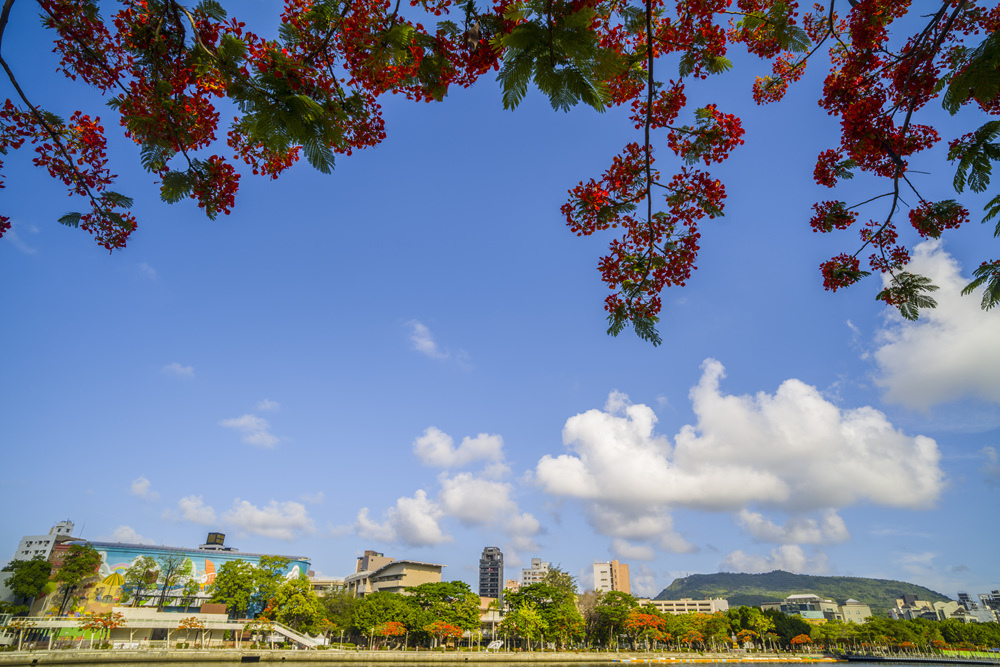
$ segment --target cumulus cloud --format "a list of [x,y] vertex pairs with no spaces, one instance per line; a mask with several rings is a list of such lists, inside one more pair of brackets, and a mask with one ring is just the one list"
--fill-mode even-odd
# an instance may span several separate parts
[[630,567],[630,586],[635,596],[642,597],[651,598],[660,592],[661,588],[657,584],[657,578],[653,570],[648,566],[644,564],[638,564],[638,566]]
[[115,542],[129,544],[155,544],[153,540],[146,538],[139,534],[132,528],[126,525],[120,525],[112,532],[111,539]]
[[275,447],[281,439],[270,432],[270,425],[268,421],[253,414],[246,414],[240,417],[222,420],[218,423],[224,427],[232,429],[240,433],[242,442],[256,446],[269,449]]
[[135,496],[147,500],[156,500],[160,497],[158,492],[152,490],[150,481],[142,475],[131,482],[130,493]]
[[486,461],[496,464],[503,462],[503,440],[501,436],[481,433],[474,437],[465,437],[456,449],[452,437],[433,426],[426,429],[423,435],[416,439],[413,444],[413,451],[424,465],[443,468],[463,467],[479,461]]
[[371,520],[367,506],[361,509],[357,516],[355,527],[359,535],[364,538],[390,542],[399,542],[411,546],[430,546],[453,541],[452,536],[445,533],[439,522],[444,514],[439,506],[427,497],[426,492],[422,489],[416,491],[413,497],[400,497],[394,506],[386,511],[382,522]]
[[[725,369],[712,358],[703,364],[703,376],[690,393],[696,424],[683,426],[672,441],[654,431],[657,418],[649,406],[631,404],[625,395],[613,391],[604,410],[591,410],[568,419],[562,434],[568,453],[543,456],[536,465],[533,478],[546,493],[583,502],[592,525],[602,534],[631,540],[667,542],[661,548],[690,549],[668,522],[670,510],[679,508],[736,513],[748,507],[768,508],[798,517],[866,502],[892,507],[925,508],[935,504],[944,486],[936,441],[922,436],[909,436],[894,428],[883,413],[870,407],[842,410],[824,398],[816,388],[794,379],[784,381],[773,394],[725,395],[719,388]],[[846,540],[847,528],[835,513],[826,512],[819,519],[796,519],[783,528],[748,513],[742,516],[747,529],[782,543],[799,536],[809,543]]]
[[720,566],[720,571],[731,572],[761,573],[781,570],[796,573],[824,574],[830,570],[828,557],[822,552],[817,550],[810,557],[799,545],[783,545],[770,551],[768,555],[760,555],[748,554],[740,550],[730,553],[723,561]]
[[655,559],[655,552],[652,546],[648,545],[639,545],[633,544],[621,538],[616,538],[612,541],[611,550],[613,555],[618,559],[632,561],[648,561]]
[[216,522],[216,512],[212,507],[204,504],[203,497],[199,495],[191,495],[181,498],[178,502],[176,510],[165,510],[162,515],[163,518],[174,521],[187,521],[198,524],[205,525],[210,525]]
[[980,451],[984,459],[984,463],[980,466],[979,470],[984,476],[988,485],[992,487],[1000,487],[1000,455],[995,447],[987,446]]
[[940,241],[934,240],[917,245],[907,271],[928,276],[940,289],[933,294],[938,307],[922,311],[919,322],[909,322],[893,313],[877,335],[874,357],[878,368],[877,384],[885,390],[885,399],[912,409],[926,409],[968,396],[1000,404],[1000,347],[995,342],[1000,339],[1000,318],[995,313],[981,311],[979,293],[964,297],[959,293],[969,281],[961,276],[959,265],[944,249]]
[[280,404],[267,398],[265,398],[260,400],[257,404],[257,409],[261,411],[274,411],[280,409]]
[[222,519],[245,533],[289,541],[303,535],[309,535],[315,532],[315,526],[302,503],[291,501],[279,502],[273,499],[265,506],[261,508],[247,501],[236,498],[232,507],[224,515]]
[[522,513],[512,496],[514,489],[509,483],[478,477],[470,473],[461,473],[454,476],[442,475],[439,479],[440,487],[438,502],[443,512],[468,526],[501,526],[521,550],[537,548],[534,538],[543,531],[539,522],[531,513]]
[[183,378],[194,378],[194,370],[192,366],[185,366],[177,362],[172,362],[161,369],[162,373],[169,376]]
[[431,358],[438,359],[448,359],[449,353],[439,348],[428,327],[417,320],[412,320],[406,323],[411,328],[410,339],[411,345],[413,349]]
[[743,509],[738,512],[737,521],[758,541],[783,544],[830,544],[850,540],[850,534],[843,519],[833,510],[825,510],[819,520],[800,516],[791,517],[784,526],[779,526],[765,518],[762,514]]

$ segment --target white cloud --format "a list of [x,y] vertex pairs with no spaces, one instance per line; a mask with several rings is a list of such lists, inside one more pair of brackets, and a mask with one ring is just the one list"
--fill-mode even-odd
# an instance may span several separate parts
[[291,501],[278,502],[272,499],[265,507],[260,508],[247,501],[236,498],[232,507],[223,516],[223,520],[246,533],[277,539],[292,540],[302,535],[308,535],[315,532],[315,526],[302,503]]
[[400,542],[409,546],[430,546],[453,541],[452,537],[444,532],[440,524],[443,513],[440,507],[427,497],[426,492],[422,489],[416,491],[413,497],[400,497],[395,505],[384,513],[384,520],[380,523],[369,518],[369,511],[366,506],[358,512],[355,528],[362,538],[391,542]]
[[216,514],[214,509],[210,506],[204,504],[203,497],[199,495],[192,495],[181,498],[178,502],[177,510],[165,510],[162,514],[162,518],[174,521],[187,521],[198,524],[205,525],[210,525],[216,522]]
[[135,496],[147,500],[158,500],[160,496],[159,493],[151,489],[151,482],[143,476],[141,476],[132,481],[130,488],[130,493]]
[[280,404],[267,398],[265,398],[260,400],[257,404],[257,409],[261,411],[274,411],[280,409]]
[[473,438],[465,437],[456,449],[453,445],[452,437],[432,426],[426,429],[423,435],[416,439],[413,444],[413,451],[424,465],[443,468],[462,467],[480,461],[489,461],[495,463],[503,463],[503,440],[501,436],[482,433]]
[[156,270],[152,266],[146,262],[141,262],[138,266],[141,273],[147,278],[154,281],[158,279],[158,275]]
[[242,442],[264,448],[272,448],[280,442],[280,438],[270,433],[270,425],[268,421],[253,414],[246,414],[241,417],[223,420],[218,423],[222,426],[238,431],[241,435]]
[[1000,486],[1000,455],[995,447],[988,446],[983,448],[980,452],[985,460],[979,470],[984,476],[988,485],[992,487]]
[[[944,486],[936,441],[922,436],[909,436],[894,428],[884,414],[870,407],[842,410],[824,398],[816,388],[794,379],[784,381],[774,394],[731,396],[719,391],[724,368],[711,358],[703,364],[703,377],[690,393],[697,423],[683,426],[672,442],[654,431],[656,416],[647,405],[631,405],[625,395],[612,391],[604,411],[594,410],[568,418],[562,434],[568,453],[540,458],[533,479],[546,493],[583,502],[593,526],[604,535],[632,540],[661,541],[661,548],[691,549],[668,523],[668,511],[678,508],[735,513],[753,504],[797,516],[867,502],[891,507],[924,508],[935,504]],[[811,532],[809,520],[800,520],[782,529],[762,520],[752,524],[761,535],[770,531],[774,540],[785,541],[793,536],[828,541],[844,540],[847,530],[836,514],[826,514]]]
[[830,570],[828,557],[823,553],[817,550],[809,557],[799,545],[783,545],[771,550],[768,556],[748,554],[740,550],[730,553],[722,562],[720,569],[725,572],[761,573],[776,570],[782,570],[794,573],[824,574]]
[[655,559],[655,552],[653,547],[649,545],[639,545],[633,544],[621,538],[616,538],[612,541],[611,550],[616,559],[620,559],[623,561],[648,561]]
[[737,521],[758,541],[782,544],[830,544],[850,540],[850,534],[842,518],[833,509],[822,512],[821,520],[800,516],[792,516],[784,526],[779,526],[765,518],[762,514],[743,509],[738,512]]
[[510,538],[522,549],[537,548],[534,537],[541,533],[541,525],[531,513],[521,513],[517,503],[512,497],[513,486],[508,483],[478,477],[470,473],[461,473],[454,476],[441,475],[439,479],[440,487],[438,503],[443,513],[471,526],[502,526]]
[[630,567],[630,585],[634,596],[651,598],[660,592],[661,588],[657,586],[655,574],[651,568],[643,563],[635,567]]
[[980,307],[981,293],[963,297],[959,294],[968,281],[961,276],[958,264],[942,247],[940,241],[927,241],[916,246],[908,271],[928,276],[940,289],[932,294],[938,307],[921,311],[919,322],[909,322],[894,314],[890,315],[877,336],[878,349],[873,353],[879,372],[875,382],[885,390],[885,399],[912,409],[925,409],[965,397],[973,397],[1000,404],[1000,316],[995,312],[983,312]]
[[194,378],[194,370],[192,366],[184,366],[177,362],[173,362],[161,368],[161,372],[166,375],[183,378]]
[[10,220],[11,226],[4,234],[2,238],[10,242],[16,249],[25,254],[31,255],[36,254],[37,249],[30,247],[20,235],[21,231],[30,234],[37,234],[39,230],[35,225],[31,224],[25,225],[14,220]]
[[119,525],[112,533],[111,540],[115,542],[129,544],[155,544],[153,540],[146,538],[139,534],[132,528],[126,525]]
[[450,356],[448,352],[440,349],[434,339],[428,327],[416,320],[412,320],[406,323],[411,328],[410,341],[413,349],[431,358],[440,359],[446,359]]
[[319,491],[312,494],[303,494],[298,497],[302,502],[310,504],[322,504],[325,498],[325,495],[323,491]]

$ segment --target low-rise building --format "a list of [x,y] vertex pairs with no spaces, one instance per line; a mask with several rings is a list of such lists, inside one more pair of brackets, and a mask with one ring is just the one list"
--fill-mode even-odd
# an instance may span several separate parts
[[439,583],[441,579],[441,572],[444,565],[408,560],[393,560],[375,569],[360,571],[345,577],[344,582],[345,589],[356,597],[363,597],[375,592],[383,592],[404,593],[407,587],[417,586],[426,583]]
[[723,598],[707,599],[696,599],[684,598],[679,600],[661,600],[639,599],[639,604],[643,606],[651,606],[661,613],[679,614],[694,613],[701,613],[710,614],[729,610],[729,602]]
[[814,624],[822,624],[829,620],[836,620],[859,623],[871,616],[871,611],[868,605],[853,599],[848,600],[842,604],[813,594],[796,594],[789,596],[780,602],[766,603],[759,606],[763,610],[776,610],[791,616],[797,616],[807,622]]

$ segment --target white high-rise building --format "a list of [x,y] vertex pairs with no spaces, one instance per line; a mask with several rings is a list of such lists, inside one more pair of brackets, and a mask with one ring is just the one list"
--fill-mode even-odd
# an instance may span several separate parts
[[66,520],[55,524],[50,530],[48,535],[31,535],[22,537],[13,558],[17,560],[30,560],[39,556],[43,559],[47,559],[56,543],[67,540],[71,538],[74,525],[72,521]]
[[526,586],[537,583],[541,583],[549,572],[550,566],[550,562],[544,562],[539,558],[531,558],[531,568],[522,569],[522,585]]
[[620,563],[616,559],[609,562],[594,562],[594,587],[596,591],[601,592],[619,591],[627,594],[631,594],[630,585],[629,568],[628,564]]

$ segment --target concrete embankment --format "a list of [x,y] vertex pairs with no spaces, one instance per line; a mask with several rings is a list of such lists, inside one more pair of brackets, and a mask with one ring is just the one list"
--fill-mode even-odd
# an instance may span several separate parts
[[98,665],[113,667],[144,663],[221,663],[247,665],[257,663],[273,664],[288,663],[401,663],[424,664],[453,663],[464,664],[509,663],[539,663],[562,664],[572,663],[637,664],[734,663],[787,662],[799,663],[837,662],[831,658],[820,655],[783,655],[769,654],[738,656],[730,654],[674,654],[629,652],[611,653],[589,652],[499,652],[495,653],[477,652],[384,651],[372,652],[322,650],[316,651],[272,650],[150,650],[47,650],[0,653],[0,667],[55,665]]

